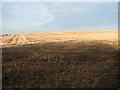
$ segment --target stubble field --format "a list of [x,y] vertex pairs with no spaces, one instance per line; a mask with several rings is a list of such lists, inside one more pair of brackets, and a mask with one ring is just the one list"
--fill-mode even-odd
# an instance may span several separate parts
[[118,31],[82,31],[80,32],[61,32],[45,33],[23,34],[16,35],[2,36],[2,44],[1,42],[2,48],[2,76],[3,88],[57,88],[118,88],[119,84],[118,76],[118,57],[119,53],[118,46]]

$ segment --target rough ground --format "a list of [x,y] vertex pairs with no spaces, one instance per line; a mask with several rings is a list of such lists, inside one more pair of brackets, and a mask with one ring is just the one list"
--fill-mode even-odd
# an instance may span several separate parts
[[118,39],[118,31],[81,31],[79,32],[59,32],[45,33],[41,33],[25,34],[14,35],[6,36],[2,36],[2,41],[1,45],[4,47],[8,47],[13,46],[11,47],[18,45],[30,44],[43,43],[52,42],[52,43],[56,42],[67,41],[72,41],[76,42],[83,41],[101,40],[112,41],[117,41]]
[[3,36],[2,39],[2,46],[3,51],[2,56],[3,54],[2,60],[3,84],[3,88],[16,88],[14,87],[21,88],[36,88],[34,87],[43,88],[96,88],[118,88],[119,84],[118,76],[118,56],[119,52],[118,47],[118,32],[116,31],[82,31],[80,32],[67,32],[45,33],[25,34],[19,35]]

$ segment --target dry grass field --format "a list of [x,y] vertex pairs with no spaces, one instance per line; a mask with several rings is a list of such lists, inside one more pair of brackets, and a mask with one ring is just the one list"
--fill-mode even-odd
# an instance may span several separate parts
[[61,32],[45,33],[23,34],[6,36],[2,36],[2,44],[1,42],[2,48],[2,82],[3,88],[118,88],[120,82],[118,79],[118,67],[119,69],[118,62],[118,54],[120,54],[119,50],[118,49],[118,31],[82,31],[78,32]]

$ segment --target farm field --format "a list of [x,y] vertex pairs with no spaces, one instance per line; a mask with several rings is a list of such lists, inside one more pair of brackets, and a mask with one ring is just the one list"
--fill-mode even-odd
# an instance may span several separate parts
[[119,84],[118,76],[118,56],[119,52],[118,47],[118,31],[81,31],[77,32],[60,32],[42,33],[20,34],[16,35],[2,36],[2,44],[1,42],[2,50],[2,82],[3,88],[118,88]]
[[85,41],[100,40],[105,40],[111,42],[109,41],[113,42],[111,41],[117,41],[118,39],[118,31],[83,31],[79,32],[60,32],[44,33],[40,33],[26,34],[22,34],[14,35],[4,36],[2,37],[2,41],[1,45],[4,47],[8,46],[6,47],[13,46],[11,47],[18,45],[33,44],[40,43],[44,43],[53,42],[51,43],[58,42],[70,41],[74,42]]

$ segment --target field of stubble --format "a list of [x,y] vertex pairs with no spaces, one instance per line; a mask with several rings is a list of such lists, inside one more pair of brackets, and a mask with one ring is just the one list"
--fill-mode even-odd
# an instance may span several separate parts
[[118,32],[116,31],[83,31],[79,32],[60,32],[46,33],[24,34],[6,36],[2,36],[2,44],[1,42],[3,52],[2,53],[2,82],[3,88],[118,88],[119,84],[118,76],[118,56],[119,52],[118,47]]

